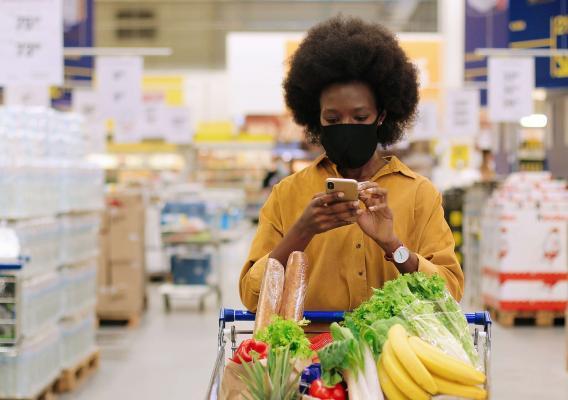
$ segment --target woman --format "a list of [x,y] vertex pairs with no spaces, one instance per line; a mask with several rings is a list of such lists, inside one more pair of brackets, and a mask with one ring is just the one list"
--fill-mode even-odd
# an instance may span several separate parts
[[[298,124],[304,126],[308,137],[314,142],[322,144],[326,153],[305,169],[285,179],[275,186],[260,214],[259,226],[246,263],[240,277],[240,295],[244,305],[250,310],[255,311],[265,265],[268,258],[275,258],[285,265],[291,251],[305,251],[309,260],[309,281],[304,308],[314,310],[351,310],[370,297],[373,290],[402,273],[420,271],[443,276],[453,297],[460,300],[463,290],[463,274],[454,252],[454,238],[444,218],[441,197],[430,181],[412,171],[395,157],[381,158],[376,146],[386,147],[398,141],[414,117],[418,98],[417,74],[415,70],[391,33],[380,25],[366,23],[359,19],[336,17],[312,28],[293,57],[289,74],[284,84],[286,102]],[[359,202],[342,202],[341,193],[325,194],[325,180],[330,177],[355,178],[359,183]]]

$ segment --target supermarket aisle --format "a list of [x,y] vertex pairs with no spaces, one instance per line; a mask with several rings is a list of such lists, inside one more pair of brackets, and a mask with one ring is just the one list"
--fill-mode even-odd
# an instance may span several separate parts
[[[206,313],[200,315],[188,305],[178,305],[170,315],[164,314],[157,287],[150,287],[150,307],[139,329],[107,328],[99,331],[98,340],[102,354],[102,366],[97,375],[80,391],[63,399],[91,400],[130,399],[199,400],[204,397],[213,365],[216,350],[217,314],[215,305],[211,303]],[[564,400],[568,398],[568,374],[564,371],[565,351],[564,328],[523,328],[505,329],[495,325],[493,332],[492,383],[492,398],[500,400],[516,400],[533,399]],[[222,286],[226,305],[238,308],[240,303],[236,289],[241,262],[246,255],[250,234],[246,234],[240,242],[226,247],[222,255],[224,266],[232,266],[224,269]]]
[[[207,312],[201,314],[196,311],[195,305],[173,302],[173,311],[169,314],[164,313],[158,287],[155,283],[149,287],[149,308],[139,328],[129,330],[123,327],[105,327],[97,332],[97,341],[101,351],[101,367],[96,375],[79,391],[62,397],[63,400],[113,400],[122,399],[152,400],[203,399],[215,358],[218,314],[214,300],[208,303]],[[224,298],[224,304],[228,307],[241,307],[236,284],[242,262],[245,258],[253,232],[246,232],[239,241],[222,247],[220,264],[224,266],[221,284]]]

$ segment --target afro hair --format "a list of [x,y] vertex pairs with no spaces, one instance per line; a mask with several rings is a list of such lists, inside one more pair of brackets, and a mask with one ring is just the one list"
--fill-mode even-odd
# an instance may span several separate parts
[[396,143],[402,136],[405,130],[413,121],[416,111],[418,96],[417,74],[415,68],[399,45],[393,34],[381,25],[365,22],[358,18],[349,18],[338,16],[312,27],[291,60],[289,73],[283,84],[286,103],[298,124],[304,127],[308,138],[313,143],[320,143],[321,130],[320,117],[320,95],[325,88],[336,83],[361,82],[367,84],[374,94],[379,111],[386,110],[386,117],[380,130],[379,142],[384,147]]

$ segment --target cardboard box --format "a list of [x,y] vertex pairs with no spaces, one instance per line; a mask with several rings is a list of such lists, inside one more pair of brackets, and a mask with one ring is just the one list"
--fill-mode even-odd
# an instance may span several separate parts
[[142,311],[144,302],[146,273],[145,268],[145,251],[144,242],[145,220],[145,211],[144,198],[140,192],[131,190],[114,192],[107,196],[107,209],[102,218],[100,237],[100,249],[98,283],[97,312],[101,317],[129,317]]
[[142,236],[137,232],[131,232],[127,231],[123,232],[112,229],[109,238],[109,261],[112,263],[123,263],[132,261],[140,264],[144,264],[144,260],[145,250]]
[[113,193],[107,197],[107,202],[109,225],[109,260],[113,263],[117,262],[122,263],[133,261],[139,263],[144,261],[145,215],[145,209],[143,196],[140,193],[131,191]]
[[126,317],[135,314],[139,314],[143,309],[145,293],[145,273],[143,267],[139,264],[130,262],[122,264],[112,264],[110,268],[110,284],[106,286],[102,286],[98,288],[97,311],[100,317],[121,316]]
[[100,233],[98,238],[99,240],[99,252],[98,256],[97,279],[97,287],[106,286],[110,285],[110,280],[109,245],[109,237],[108,233]]

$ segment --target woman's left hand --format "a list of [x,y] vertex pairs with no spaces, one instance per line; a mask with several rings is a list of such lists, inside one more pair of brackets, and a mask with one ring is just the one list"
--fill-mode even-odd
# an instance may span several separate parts
[[378,183],[372,182],[361,182],[358,187],[359,193],[359,199],[365,204],[366,208],[365,212],[358,217],[357,222],[363,231],[384,249],[389,248],[390,245],[397,240],[394,230],[393,221],[393,214],[387,203],[387,190],[379,187]]

